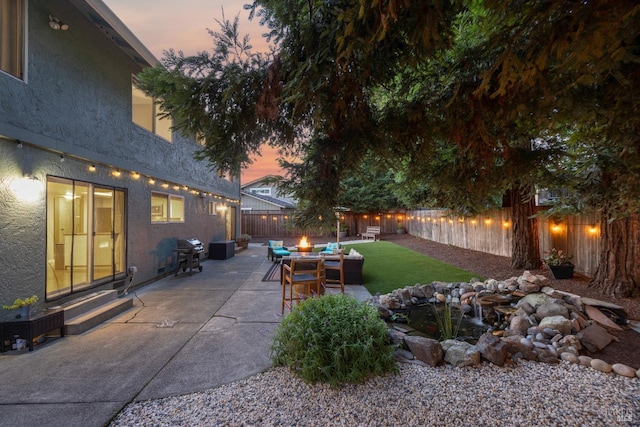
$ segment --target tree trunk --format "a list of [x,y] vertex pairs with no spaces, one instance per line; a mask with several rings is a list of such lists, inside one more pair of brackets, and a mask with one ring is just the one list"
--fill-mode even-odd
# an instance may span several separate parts
[[541,262],[539,248],[539,238],[537,224],[537,219],[534,217],[535,213],[535,201],[527,187],[521,186],[517,186],[509,190],[509,194],[512,216],[512,254],[511,267],[517,269],[537,269],[541,266]]
[[640,230],[637,213],[627,218],[610,221],[607,213],[603,212],[600,221],[601,239],[598,266],[595,274],[589,285],[595,288],[604,295],[618,298],[640,296]]

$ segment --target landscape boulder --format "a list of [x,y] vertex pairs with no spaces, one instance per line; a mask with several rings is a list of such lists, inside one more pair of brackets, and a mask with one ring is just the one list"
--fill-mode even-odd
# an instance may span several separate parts
[[419,336],[405,336],[404,341],[411,352],[417,359],[433,367],[439,365],[443,360],[443,350],[440,344],[437,340]]

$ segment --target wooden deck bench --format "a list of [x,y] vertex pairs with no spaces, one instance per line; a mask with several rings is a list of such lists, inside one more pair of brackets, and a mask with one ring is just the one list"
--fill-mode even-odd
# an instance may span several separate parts
[[379,240],[380,230],[380,226],[368,226],[366,232],[362,233],[362,238],[364,239],[368,239],[370,238],[374,240]]

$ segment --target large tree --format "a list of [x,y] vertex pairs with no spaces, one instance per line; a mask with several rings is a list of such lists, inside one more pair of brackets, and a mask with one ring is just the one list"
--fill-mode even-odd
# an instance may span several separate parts
[[[544,179],[544,160],[553,165],[553,150],[562,147],[563,138],[554,138],[562,129],[577,129],[582,135],[598,135],[585,141],[599,154],[607,147],[628,169],[616,170],[617,162],[592,163],[605,185],[599,199],[604,226],[637,211],[635,193],[638,170],[632,166],[638,159],[638,103],[639,5],[629,0],[545,0],[412,2],[408,0],[336,0],[321,2],[298,0],[258,0],[250,7],[268,27],[278,50],[269,60],[253,55],[239,61],[229,55],[236,48],[245,53],[244,44],[235,42],[230,31],[223,31],[213,57],[168,55],[164,69],[158,68],[141,78],[143,88],[163,100],[164,108],[178,118],[178,129],[207,137],[207,146],[199,155],[218,167],[238,170],[266,137],[283,149],[299,154],[303,162],[291,165],[289,178],[296,186],[296,194],[307,201],[308,213],[327,211],[337,205],[341,177],[358,165],[366,151],[408,167],[407,174],[417,184],[420,176],[441,178],[446,190],[438,195],[449,198],[464,189],[484,192],[479,199],[494,199],[497,192],[510,190],[520,207],[529,207],[533,185]],[[631,245],[615,246],[616,241],[629,239],[622,226],[603,230],[602,264],[595,282],[603,291],[628,296],[638,288],[638,261],[635,238]],[[408,89],[401,96],[386,97],[379,94],[395,86]],[[528,241],[522,257],[531,258],[532,237],[521,238]],[[549,141],[548,147],[531,145],[538,136]],[[528,211],[520,209],[513,214],[525,217]],[[411,84],[404,84],[410,78],[420,79]],[[474,30],[464,34],[467,24]]]
[[[454,66],[448,67],[438,85],[427,84],[429,91],[433,87],[447,88],[447,79],[456,78],[449,93],[431,91],[434,102],[425,103],[426,94],[410,107],[436,117],[446,128],[440,129],[429,120],[415,120],[412,129],[426,124],[430,129],[439,129],[438,136],[457,145],[464,168],[473,172],[462,176],[482,190],[491,188],[480,184],[497,178],[486,171],[498,170],[509,180],[513,206],[522,201],[514,215],[524,219],[532,210],[521,211],[531,200],[521,196],[532,194],[532,184],[545,183],[541,171],[555,169],[553,154],[565,147],[568,158],[572,158],[572,144],[567,145],[562,137],[582,138],[594,152],[571,168],[583,170],[602,186],[580,186],[588,176],[584,175],[571,188],[583,206],[600,211],[602,219],[600,265],[593,282],[602,292],[617,296],[628,296],[637,293],[640,285],[637,229],[639,160],[638,125],[638,108],[640,5],[631,1],[488,1],[475,3],[483,13],[480,21],[483,38],[470,46],[454,45]],[[540,145],[534,150],[524,150],[522,144],[550,134],[548,153],[540,153]],[[547,159],[547,164],[521,162],[527,151]],[[458,46],[466,49],[462,54],[456,54]],[[534,175],[521,175],[523,171],[533,171]],[[438,106],[438,96],[445,102]],[[524,230],[534,230],[530,223]],[[516,237],[513,242],[527,241]]]
[[573,167],[578,178],[571,188],[577,201],[574,205],[598,210],[601,217],[601,240],[598,269],[591,284],[605,294],[620,297],[640,294],[640,236],[638,230],[638,212],[640,208],[640,72],[640,4],[632,0],[558,1],[539,1],[531,2],[486,0],[494,23],[506,23],[505,29],[497,34],[492,41],[494,46],[504,46],[504,51],[485,76],[482,92],[497,97],[515,92],[543,91],[547,96],[535,98],[536,109],[557,112],[557,119],[572,127],[572,143],[568,148],[577,156]]

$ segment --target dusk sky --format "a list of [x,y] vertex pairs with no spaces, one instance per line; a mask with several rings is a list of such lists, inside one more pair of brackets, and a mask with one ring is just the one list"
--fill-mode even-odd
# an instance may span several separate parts
[[[251,43],[256,50],[266,50],[266,43],[260,35],[266,31],[257,24],[257,20],[249,21],[248,16],[249,12],[243,9],[243,5],[250,2],[245,0],[110,0],[102,0],[124,23],[149,50],[160,60],[163,55],[163,51],[172,48],[177,51],[181,50],[186,54],[194,54],[201,51],[209,51],[213,48],[212,40],[206,29],[219,30],[216,19],[222,20],[222,9],[226,19],[233,20],[238,14],[240,34],[249,34]],[[251,166],[243,171],[241,181],[246,183],[268,174],[282,174],[275,160],[276,151],[265,146],[262,151],[262,156],[257,158]]]

